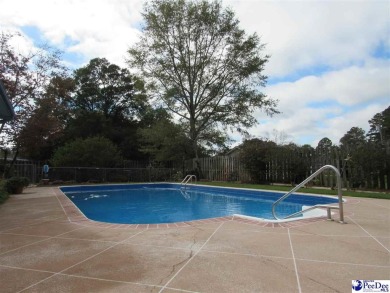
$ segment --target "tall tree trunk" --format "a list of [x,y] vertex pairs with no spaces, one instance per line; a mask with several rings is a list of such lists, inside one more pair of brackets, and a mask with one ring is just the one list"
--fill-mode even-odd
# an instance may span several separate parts
[[0,135],[3,130],[5,125],[5,122],[2,122],[0,128]]
[[196,139],[194,142],[193,140],[193,147],[195,155],[195,162],[196,166],[195,167],[195,171],[197,172],[198,180],[204,177],[203,176],[203,175],[200,163],[198,152],[198,147]]
[[195,170],[197,173],[198,180],[202,178],[203,178],[203,176],[199,159],[198,148],[198,135],[196,129],[195,117],[195,113],[193,108],[191,108],[190,115],[190,136],[192,143],[193,150],[195,155]]
[[5,167],[5,177],[11,177],[10,174],[11,176],[11,171],[13,167],[14,166],[18,156],[19,152],[19,145],[17,145],[15,151],[13,158],[11,162],[8,167]]
[[7,163],[8,151],[7,149],[3,149],[4,156],[3,159],[3,171],[2,178],[5,179],[6,177]]

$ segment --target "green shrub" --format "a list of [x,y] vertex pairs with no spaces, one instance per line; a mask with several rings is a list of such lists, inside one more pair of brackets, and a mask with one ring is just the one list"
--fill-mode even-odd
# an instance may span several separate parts
[[57,149],[52,158],[51,161],[54,166],[65,167],[104,167],[108,168],[117,166],[123,160],[116,145],[106,138],[102,137],[93,137],[85,139],[77,139],[74,141],[68,143]]
[[269,141],[255,138],[253,139],[245,140],[240,149],[240,154],[239,156],[246,169],[250,175],[252,183],[257,183],[268,184],[270,179],[267,176],[267,166],[271,153],[276,151],[277,147],[276,143]]
[[5,180],[1,180],[3,181],[0,181],[0,204],[7,200],[9,196],[9,194],[6,189],[5,185],[6,181]]
[[29,185],[29,179],[25,177],[13,177],[5,181],[5,187],[6,191],[10,194],[15,194],[22,193],[23,189]]
[[182,172],[180,171],[176,172],[178,173],[173,174],[173,178],[172,176],[173,181],[177,182],[181,182],[182,181],[184,177]]

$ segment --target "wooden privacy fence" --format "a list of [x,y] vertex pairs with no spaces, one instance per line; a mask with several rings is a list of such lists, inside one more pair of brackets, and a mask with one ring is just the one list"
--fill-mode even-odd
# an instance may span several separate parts
[[[345,159],[343,155],[336,151],[321,153],[315,151],[304,153],[286,153],[272,156],[266,160],[265,168],[254,174],[247,170],[239,157],[221,156],[206,158],[200,158],[199,161],[202,174],[202,179],[213,181],[231,181],[252,182],[275,183],[296,184],[301,182],[311,174],[324,165],[332,165],[339,169],[342,177],[343,187],[352,188],[390,189],[390,175],[379,171],[366,171]],[[318,186],[331,187],[336,186],[336,175],[332,172],[326,171],[314,179],[310,184]],[[192,159],[185,162],[186,173],[189,174],[196,171],[196,160]]]
[[[241,162],[238,157],[220,156],[215,157],[205,158],[200,158],[199,161],[202,172],[204,179],[212,181],[241,181],[246,182],[251,180],[250,176]],[[190,159],[192,160],[187,160],[185,166],[187,173],[193,171],[191,170],[196,170],[196,159]]]
[[[201,179],[213,181],[230,181],[276,183],[283,183],[288,184],[301,182],[311,174],[324,165],[332,165],[339,169],[343,180],[343,188],[362,188],[390,190],[390,178],[389,169],[376,169],[375,164],[368,170],[364,168],[349,160],[347,155],[334,150],[325,152],[312,151],[304,152],[285,152],[275,153],[268,157],[264,168],[255,172],[246,169],[239,157],[221,156],[199,159],[203,177]],[[184,162],[177,162],[176,167],[170,168],[163,168],[153,167],[149,162],[147,168],[145,162],[135,162],[127,163],[125,168],[107,168],[59,167],[49,169],[49,180],[56,180],[82,182],[131,182],[162,181],[181,181],[186,174],[193,174],[196,169],[196,160],[192,159]],[[31,183],[38,183],[43,177],[42,167],[44,163],[24,160],[17,160],[11,170],[10,176],[21,176],[29,178]],[[336,185],[336,178],[334,172],[324,172],[310,183],[317,186],[332,187]],[[4,173],[4,166],[0,163],[0,171]]]

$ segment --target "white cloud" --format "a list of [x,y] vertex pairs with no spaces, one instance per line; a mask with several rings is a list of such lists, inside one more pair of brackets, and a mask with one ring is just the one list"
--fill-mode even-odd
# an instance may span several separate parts
[[[298,109],[294,114],[287,116],[284,115],[266,120],[266,122],[255,127],[251,130],[252,134],[258,137],[268,137],[271,132],[275,129],[280,133],[287,133],[288,139],[299,144],[310,144],[315,147],[322,138],[327,137],[332,140],[333,144],[338,144],[341,137],[349,130],[353,127],[360,127],[366,131],[370,130],[368,122],[375,114],[383,111],[387,105],[375,103],[361,109],[350,112],[346,112],[342,109],[338,107],[314,110],[309,108]],[[331,112],[332,117],[328,117]]]
[[[318,137],[320,128],[319,122],[325,120],[329,112],[338,113],[342,110],[336,107],[332,108],[314,110],[309,108],[300,107],[288,114],[283,113],[279,115],[269,119],[255,127],[255,128],[250,132],[259,137],[268,137],[270,132],[271,132],[275,129],[279,132],[283,132],[287,134],[291,140],[296,141],[301,137],[313,136],[313,134]],[[311,143],[311,141],[309,142],[297,141],[300,143]]]
[[343,105],[351,106],[377,99],[390,96],[390,61],[379,60],[371,60],[361,67],[355,66],[348,67],[335,71],[328,72],[322,75],[316,76],[311,75],[292,82],[284,82],[269,86],[265,90],[268,95],[279,100],[279,106],[281,111],[289,113],[297,108],[308,106],[309,103],[316,103],[333,101]]
[[376,114],[383,111],[385,109],[384,106],[378,103],[379,104],[372,104],[368,106],[353,112],[343,114],[333,118],[325,120],[325,126],[322,132],[323,136],[316,139],[316,144],[323,137],[327,137],[331,139],[334,144],[338,144],[341,137],[345,135],[352,127],[358,127],[363,128],[365,131],[369,131],[369,126],[368,121]]
[[309,69],[313,66],[339,67],[363,60],[368,57],[381,42],[389,48],[389,16],[390,2],[386,1],[266,1],[247,0],[245,1],[233,0],[224,1],[234,9],[244,28],[251,32],[256,32],[262,37],[262,41],[267,44],[267,50],[272,56],[266,70],[270,76],[286,76],[296,71]]
[[64,1],[42,0],[38,1],[20,0],[13,0],[11,5],[8,1],[1,0],[0,25],[10,27],[15,26],[19,27],[26,26],[32,26],[37,28],[42,32],[45,39],[49,40],[54,45],[67,50],[64,42],[66,38],[70,39],[74,44],[68,49],[72,52],[80,53],[88,60],[95,57],[106,57],[112,62],[124,64],[124,56],[128,48],[131,44],[135,43],[138,38],[137,24],[142,20],[141,13],[143,0],[106,0],[102,1],[90,0],[74,0]]
[[351,106],[364,102],[380,98],[389,97],[390,95],[390,62],[381,61],[383,63],[374,65],[368,64],[367,66],[357,67],[356,66],[347,68],[325,75],[323,89],[328,98],[332,98],[338,101],[339,103]]
[[356,126],[368,130],[368,120],[389,106],[388,98],[390,94],[390,62],[374,60],[369,60],[363,67],[354,66],[316,76],[308,76],[293,82],[284,82],[267,87],[266,91],[269,96],[280,100],[278,108],[282,113],[271,118],[266,118],[260,111],[256,115],[260,121],[267,122],[256,127],[251,132],[260,137],[265,137],[273,128],[280,132],[287,132],[296,142],[315,144],[323,137],[329,137],[335,144],[352,127]]

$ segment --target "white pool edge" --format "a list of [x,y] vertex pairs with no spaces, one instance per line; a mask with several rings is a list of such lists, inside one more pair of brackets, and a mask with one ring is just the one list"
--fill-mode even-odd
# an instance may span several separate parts
[[[233,214],[233,217],[236,217],[249,220],[262,222],[277,223],[282,223],[295,221],[299,220],[303,220],[316,218],[325,217],[327,216],[327,212],[321,208],[306,212],[304,216],[300,217],[296,217],[287,219],[278,219],[280,220],[273,219],[269,219],[256,217],[238,214]],[[303,206],[303,210],[309,207],[311,206]],[[334,214],[333,212],[332,215]]]

